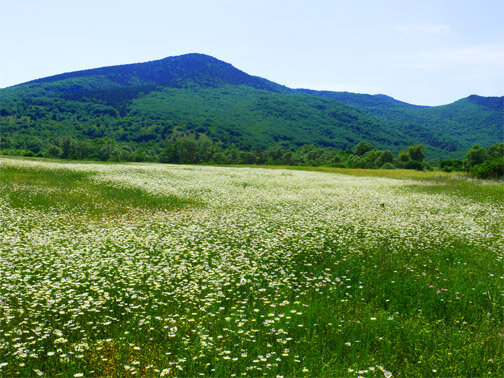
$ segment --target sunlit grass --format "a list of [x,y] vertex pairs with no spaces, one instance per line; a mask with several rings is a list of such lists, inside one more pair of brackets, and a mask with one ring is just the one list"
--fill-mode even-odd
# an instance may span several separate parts
[[451,177],[458,177],[465,176],[465,173],[459,172],[426,171],[422,171],[403,169],[377,169],[343,168],[320,166],[293,166],[271,165],[234,165],[234,167],[242,167],[270,169],[295,170],[315,172],[323,172],[341,174],[359,177],[380,177],[400,179],[439,179]]
[[502,182],[470,179],[465,172],[422,171],[401,169],[359,169],[326,167],[296,166],[265,166],[241,165],[244,167],[255,167],[267,169],[299,170],[304,171],[334,173],[360,177],[378,177],[408,180],[419,180],[431,184],[422,186],[413,185],[412,189],[426,192],[432,194],[444,194],[461,196],[470,198],[477,201],[504,202],[504,186]]
[[14,207],[24,207],[42,210],[80,211],[93,216],[99,216],[123,214],[134,208],[147,209],[161,209],[170,210],[187,207],[188,199],[182,199],[172,195],[161,196],[153,195],[142,189],[130,187],[113,187],[102,183],[98,184],[92,181],[93,172],[87,172],[63,169],[58,170],[42,168],[34,169],[23,167],[4,166],[1,171],[0,183],[4,184],[3,193],[9,204]]
[[0,376],[79,376],[160,376],[237,375],[296,376],[497,376],[504,375],[504,236],[504,207],[500,197],[502,184],[444,177],[358,177],[338,172],[160,165],[67,163],[1,159],[0,172]]
[[504,204],[504,184],[499,182],[483,180],[474,180],[465,178],[449,177],[443,177],[432,180],[424,179],[431,185],[412,187],[413,190],[420,190],[429,194],[445,194],[468,198],[475,201],[492,202]]

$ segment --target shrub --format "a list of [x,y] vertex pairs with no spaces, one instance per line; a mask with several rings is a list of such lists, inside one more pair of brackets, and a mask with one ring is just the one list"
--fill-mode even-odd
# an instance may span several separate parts
[[357,155],[353,155],[349,158],[348,162],[348,166],[351,168],[363,168],[363,163],[362,159],[358,156]]
[[438,166],[442,171],[447,172],[459,171],[463,171],[463,161],[459,159],[442,159],[438,161]]
[[424,164],[422,164],[422,162],[415,160],[409,160],[404,164],[404,168],[407,169],[413,169],[421,171],[424,169]]
[[388,162],[384,164],[379,168],[382,169],[396,169],[396,168],[392,163]]
[[475,177],[481,179],[500,179],[504,178],[504,158],[502,157],[497,159],[487,160],[484,163],[473,166],[470,171],[470,174]]
[[328,165],[331,167],[340,168],[347,168],[347,165],[345,163],[341,162],[332,162]]

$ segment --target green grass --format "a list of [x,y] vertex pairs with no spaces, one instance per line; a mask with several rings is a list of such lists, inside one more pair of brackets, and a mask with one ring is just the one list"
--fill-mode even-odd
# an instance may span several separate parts
[[475,201],[500,203],[504,205],[504,184],[495,181],[473,180],[465,178],[445,176],[440,176],[442,177],[421,180],[428,180],[431,185],[412,188],[411,189],[421,191],[430,194],[444,194],[468,198]]
[[268,169],[276,169],[297,170],[304,171],[321,172],[342,174],[359,177],[380,177],[400,179],[440,179],[450,177],[459,177],[465,174],[461,172],[452,172],[450,173],[438,171],[421,171],[402,169],[371,169],[349,168],[341,168],[322,166],[299,166],[277,165],[230,165],[236,167],[261,168]]
[[426,186],[421,186],[413,185],[406,189],[424,192],[430,194],[443,194],[464,197],[477,201],[500,203],[504,203],[504,183],[487,180],[476,180],[468,178],[465,172],[422,171],[401,169],[358,169],[346,168],[299,166],[281,166],[233,165],[236,167],[245,167],[254,168],[295,170],[341,174],[359,177],[381,177],[385,178],[417,180],[423,182],[430,183]]
[[142,189],[130,187],[117,187],[93,182],[94,172],[75,171],[63,168],[65,164],[61,164],[62,169],[52,170],[42,168],[36,169],[7,166],[1,168],[0,183],[4,185],[2,194],[12,207],[23,207],[44,210],[71,212],[75,211],[95,217],[120,215],[136,209],[149,210],[173,210],[187,207],[189,203],[188,199],[179,198],[172,195],[160,196],[154,195]]
[[[228,376],[245,374],[253,376],[348,376],[383,377],[388,370],[395,376],[503,376],[504,368],[504,267],[498,246],[502,244],[502,184],[474,181],[434,172],[351,170],[307,167],[303,170],[348,174],[347,177],[290,172],[282,177],[256,170],[156,166],[150,175],[147,166],[141,172],[146,188],[157,181],[160,170],[171,175],[186,194],[198,188],[216,201],[174,220],[156,212],[188,208],[186,197],[154,196],[145,190],[99,184],[93,180],[94,170],[74,171],[60,163],[50,169],[6,164],[1,167],[1,190],[0,235],[0,352],[1,376],[33,376],[38,368],[47,376],[83,374],[98,376],[159,376],[164,368],[170,368],[169,376]],[[129,211],[130,218],[82,226],[77,220],[83,212],[91,217],[117,216]],[[414,180],[396,190],[384,190],[383,181],[373,177],[390,177]],[[123,175],[125,184],[141,171],[110,165],[110,174]],[[372,210],[361,201],[385,197],[390,205]],[[475,226],[483,223],[483,232],[465,235],[464,221]],[[212,192],[208,194],[205,180],[214,175]],[[433,202],[432,209],[418,206],[418,201]],[[406,197],[404,208],[393,203]],[[363,175],[352,181],[351,173]],[[344,205],[346,210],[331,218]],[[368,190],[371,197],[359,197]],[[425,237],[435,227],[438,232]],[[79,343],[88,344],[78,351]],[[393,189],[395,181],[386,181]],[[464,222],[457,222],[459,212]],[[403,227],[405,222],[417,227]]]

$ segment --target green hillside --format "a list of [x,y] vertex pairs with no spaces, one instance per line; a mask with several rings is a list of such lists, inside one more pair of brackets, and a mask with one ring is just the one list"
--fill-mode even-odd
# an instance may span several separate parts
[[[389,97],[290,89],[262,78],[251,76],[226,63],[202,54],[189,54],[151,62],[108,67],[68,73],[40,79],[0,90],[0,121],[2,146],[30,149],[30,144],[48,143],[55,138],[68,136],[78,140],[101,140],[106,138],[134,146],[159,150],[169,141],[184,139],[199,140],[222,146],[236,145],[240,149],[266,148],[277,145],[287,149],[295,149],[306,144],[347,150],[364,139],[378,148],[391,150],[395,153],[409,145],[419,143],[427,144],[428,157],[446,157],[462,155],[469,145],[477,143],[485,146],[499,141],[497,117],[502,114],[501,105],[485,103],[485,98],[465,99],[445,107],[420,107],[400,102]],[[476,133],[466,133],[468,122]]]
[[484,97],[473,95],[447,105],[430,107],[413,105],[399,101],[384,95],[370,95],[339,92],[300,90],[300,92],[340,101],[357,108],[384,121],[392,122],[398,130],[427,144],[434,145],[448,151],[463,151],[476,144],[488,147],[493,144],[504,140],[504,97]]
[[29,136],[43,139],[58,136],[71,136],[78,139],[110,137],[119,141],[141,143],[158,143],[179,138],[203,139],[225,145],[234,144],[243,149],[271,146],[277,144],[287,148],[294,148],[307,144],[345,149],[353,146],[364,138],[378,147],[388,148],[397,151],[412,141],[376,119],[342,103],[310,96],[276,93],[243,86],[235,86],[227,84],[219,87],[159,88],[134,87],[126,89],[114,89],[91,93],[84,96],[70,95],[63,98],[45,97],[34,97],[9,101],[2,105],[2,133],[10,138],[17,139]]

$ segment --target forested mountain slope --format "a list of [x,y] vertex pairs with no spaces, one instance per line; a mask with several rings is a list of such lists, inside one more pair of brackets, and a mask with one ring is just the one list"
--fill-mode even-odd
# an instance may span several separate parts
[[229,64],[209,56],[200,54],[188,54],[150,62],[100,68],[63,74],[40,79],[0,90],[0,121],[2,145],[16,146],[47,142],[53,138],[67,136],[77,139],[92,139],[106,138],[147,148],[159,148],[168,142],[179,139],[199,140],[225,146],[234,144],[241,149],[266,148],[275,145],[294,149],[305,144],[344,149],[350,148],[363,139],[382,149],[389,149],[395,152],[413,143],[425,143],[429,156],[453,156],[464,152],[469,144],[488,145],[499,141],[499,118],[502,114],[502,100],[472,96],[444,107],[420,107],[400,102],[389,97],[292,89],[241,71]]
[[451,104],[434,107],[413,105],[396,100],[391,97],[383,95],[373,95],[339,92],[304,90],[298,90],[302,93],[306,93],[343,102],[361,110],[384,121],[392,122],[398,131],[403,132],[411,137],[419,139],[428,144],[437,143],[433,138],[445,140],[442,148],[449,151],[464,150],[475,144],[487,146],[504,140],[504,97],[485,97],[474,95],[459,100]]

